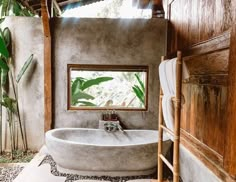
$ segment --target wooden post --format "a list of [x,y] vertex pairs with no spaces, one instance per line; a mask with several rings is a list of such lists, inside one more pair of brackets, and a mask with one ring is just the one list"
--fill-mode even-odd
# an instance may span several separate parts
[[151,0],[153,1],[152,14],[152,18],[164,18],[164,13],[165,15],[164,10],[162,0]]
[[173,164],[173,182],[179,182],[179,152],[180,134],[180,123],[181,105],[181,96],[182,78],[182,54],[179,50],[177,53],[176,72],[176,89],[175,108],[175,115],[174,134],[174,145]]
[[[162,140],[163,142],[163,128],[160,126],[163,125],[162,107],[162,99],[163,93],[161,88],[161,84],[160,86],[160,90],[159,103],[159,127],[158,129],[159,133],[158,150],[158,157],[157,155],[158,163],[158,182],[162,182],[163,180],[163,162],[161,158],[159,157],[162,153],[163,144]],[[161,59],[161,61],[164,61],[164,56],[162,56]]]
[[[226,113],[227,118],[226,123],[227,121],[227,126],[225,134],[225,140],[224,161],[224,166],[229,174],[236,179],[236,127],[236,22],[235,24],[236,18],[236,12],[234,15],[233,23],[231,31],[230,53],[229,62],[228,69],[229,67],[228,84],[227,107],[227,115]],[[236,5],[236,1],[234,1],[234,5],[232,9],[235,11]]]
[[51,36],[49,20],[49,16],[47,6],[47,0],[41,0],[41,11],[42,19],[44,34],[44,130],[45,132],[51,129],[52,125],[52,88],[51,61]]

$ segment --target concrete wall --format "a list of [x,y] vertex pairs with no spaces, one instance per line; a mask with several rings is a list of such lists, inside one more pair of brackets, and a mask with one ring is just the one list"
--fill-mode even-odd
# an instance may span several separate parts
[[182,145],[180,145],[180,171],[181,177],[183,180],[183,182],[220,182],[221,180],[210,170],[195,156]]
[[127,19],[82,19],[70,18],[58,19],[52,19],[52,24],[54,28],[53,36],[54,64],[54,87],[55,115],[54,119],[56,128],[61,127],[82,127],[97,128],[99,120],[103,111],[88,111],[84,110],[78,111],[67,111],[67,64],[83,64],[136,65],[149,65],[148,111],[143,112],[131,111],[118,111],[123,123],[127,128],[148,129],[157,129],[158,119],[158,95],[159,91],[158,70],[158,66],[160,62],[160,57],[165,54],[167,25],[167,21],[160,19],[141,20]]
[[[40,149],[44,142],[44,95],[43,78],[44,80],[43,71],[43,36],[41,20],[40,18],[18,17],[9,17],[4,21],[4,25],[10,28],[12,39],[12,47],[14,70],[14,74],[17,75],[24,63],[31,54],[34,54],[34,59],[32,63],[25,73],[20,82],[17,86],[17,91],[19,102],[20,114],[26,131],[28,147],[32,150],[36,150]],[[5,126],[7,130],[9,126]],[[9,141],[5,142],[9,144]]]

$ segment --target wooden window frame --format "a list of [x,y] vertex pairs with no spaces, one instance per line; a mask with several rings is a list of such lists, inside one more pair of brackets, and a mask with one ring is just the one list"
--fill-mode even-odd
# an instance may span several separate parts
[[[67,110],[112,110],[131,111],[147,111],[148,109],[148,86],[149,70],[149,66],[145,65],[106,65],[88,64],[68,64],[67,67]],[[145,84],[146,82],[145,95],[145,107],[143,108],[127,108],[127,109],[123,107],[122,108],[116,107],[95,107],[97,108],[91,107],[77,107],[71,106],[71,98],[70,100],[71,94],[71,88],[70,82],[71,78],[70,73],[71,69],[76,70],[98,71],[133,71],[131,72],[140,71],[145,71],[146,73],[146,77]]]

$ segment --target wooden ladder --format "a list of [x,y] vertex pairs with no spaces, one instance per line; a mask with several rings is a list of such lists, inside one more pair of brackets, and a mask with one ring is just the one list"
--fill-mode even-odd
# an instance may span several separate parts
[[[160,88],[159,109],[159,132],[158,151],[158,182],[163,182],[163,162],[165,163],[172,172],[173,174],[173,182],[179,182],[179,168],[180,170],[179,163],[179,154],[180,134],[180,125],[181,105],[181,97],[182,77],[182,55],[181,51],[177,51],[176,72],[176,96],[171,99],[174,103],[175,116],[174,123],[174,131],[172,131],[165,126],[164,127],[163,118],[162,102],[163,94],[162,89]],[[168,133],[172,136],[173,136],[174,141],[173,160],[173,165],[168,161],[162,153],[163,145],[163,131],[167,132]],[[162,57],[162,61],[165,61],[163,55]]]

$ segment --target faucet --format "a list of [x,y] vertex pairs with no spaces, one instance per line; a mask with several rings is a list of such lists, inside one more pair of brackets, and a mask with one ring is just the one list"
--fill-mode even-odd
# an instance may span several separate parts
[[119,131],[124,132],[123,128],[122,127],[118,122],[116,125],[116,126]]
[[104,130],[110,133],[110,132],[114,132],[118,130],[122,132],[124,132],[124,131],[120,124],[118,123],[108,122],[104,124]]

